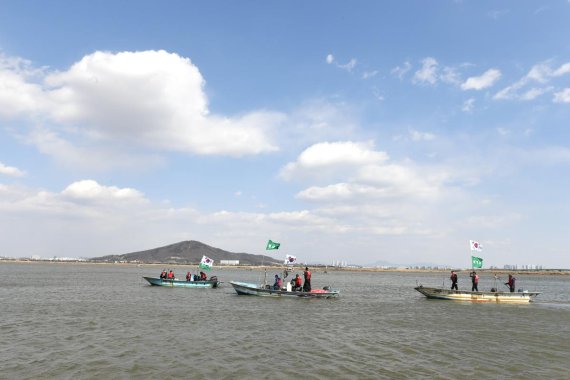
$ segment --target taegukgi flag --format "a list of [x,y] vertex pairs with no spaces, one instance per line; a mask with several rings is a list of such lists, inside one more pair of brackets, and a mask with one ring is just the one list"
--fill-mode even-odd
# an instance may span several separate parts
[[204,255],[201,260],[199,267],[206,270],[210,270],[212,267],[214,262],[215,261]]
[[280,243],[274,242],[272,240],[268,240],[267,247],[266,245],[266,250],[270,250],[277,249],[280,247]]
[[284,264],[288,264],[291,265],[295,263],[296,263],[297,258],[295,257],[297,256],[287,255],[286,254],[286,258]]
[[471,240],[470,241],[470,247],[471,251],[482,251],[482,247],[478,242]]

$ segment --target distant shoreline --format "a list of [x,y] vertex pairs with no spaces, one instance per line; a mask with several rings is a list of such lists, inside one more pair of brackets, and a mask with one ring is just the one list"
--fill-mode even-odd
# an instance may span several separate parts
[[[13,264],[42,264],[65,265],[102,265],[125,266],[182,268],[198,268],[197,264],[156,263],[118,263],[83,261],[58,261],[36,260],[2,259],[0,263]],[[357,267],[334,267],[322,265],[308,265],[313,272],[320,273],[325,271],[330,272],[367,272],[380,273],[384,272],[407,273],[449,273],[452,269],[419,269],[397,268]],[[481,274],[506,274],[529,275],[570,275],[570,269],[555,269],[527,270],[519,269],[515,270],[497,269],[475,269],[475,271]],[[213,270],[237,269],[244,270],[261,270],[265,269],[274,271],[287,269],[284,265],[279,266],[277,265],[270,266],[266,265],[228,265],[224,266],[215,266]],[[299,266],[287,267],[294,271],[299,271],[304,269],[305,265],[297,265]],[[455,269],[458,274],[462,273],[467,274],[474,269]]]

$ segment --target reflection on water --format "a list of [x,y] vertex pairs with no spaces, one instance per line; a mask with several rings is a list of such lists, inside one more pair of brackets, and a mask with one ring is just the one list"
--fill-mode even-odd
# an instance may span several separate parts
[[[566,276],[518,276],[517,287],[543,292],[534,304],[524,305],[475,304],[428,300],[413,289],[416,283],[428,286],[441,286],[449,275],[438,273],[407,273],[313,272],[313,287],[331,286],[342,291],[339,299],[279,299],[237,296],[228,283],[217,289],[185,289],[149,287],[141,276],[156,275],[163,268],[103,265],[32,264],[0,264],[0,299],[2,303],[0,326],[0,378],[175,378],[207,377],[219,379],[274,378],[282,379],[301,378],[327,379],[366,378],[566,378],[570,367],[568,359],[570,328],[570,278]],[[224,281],[262,282],[263,272],[218,268],[212,272]],[[491,289],[495,280],[482,275],[480,289]],[[469,278],[465,276],[459,281],[460,289],[469,287]],[[191,269],[180,266],[177,270],[179,276]]]

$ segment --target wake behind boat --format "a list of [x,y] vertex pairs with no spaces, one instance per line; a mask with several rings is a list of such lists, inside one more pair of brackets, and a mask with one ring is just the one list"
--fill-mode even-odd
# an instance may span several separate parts
[[516,303],[527,303],[532,302],[534,298],[540,294],[540,292],[530,292],[526,291],[513,292],[491,291],[479,291],[453,290],[442,288],[428,287],[420,286],[413,288],[428,298],[433,299],[476,302]]
[[307,292],[303,291],[291,290],[289,287],[285,288],[275,289],[269,285],[261,286],[260,285],[242,282],[230,281],[230,283],[233,287],[238,295],[246,295],[270,297],[286,297],[309,298],[335,298],[339,296],[339,291],[326,288],[321,289],[313,289]]
[[153,286],[179,287],[190,288],[217,288],[221,282],[214,275],[207,280],[189,281],[176,279],[168,279],[153,277],[146,277],[142,277],[149,282]]

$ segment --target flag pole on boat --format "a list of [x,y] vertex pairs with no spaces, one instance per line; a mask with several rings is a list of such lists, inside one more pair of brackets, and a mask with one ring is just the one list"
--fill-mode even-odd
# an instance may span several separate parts
[[[266,251],[267,250],[279,249],[280,245],[280,243],[275,242],[271,240],[268,240],[266,247]],[[262,255],[262,265],[264,268],[264,288],[266,287],[267,283],[267,270],[264,265],[264,259],[265,255]]]

